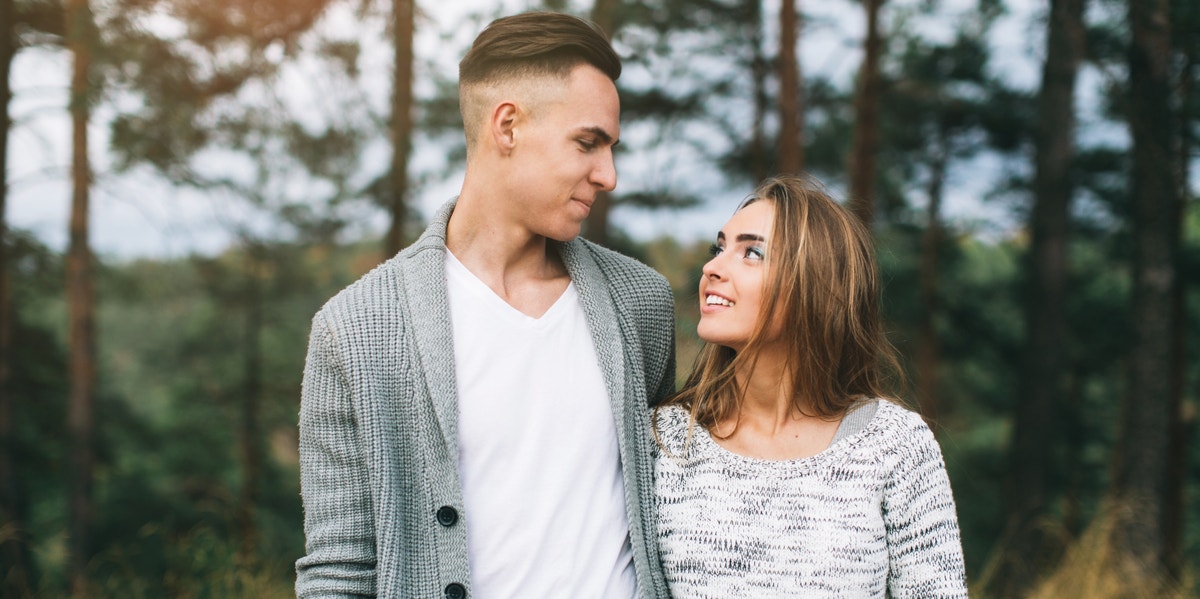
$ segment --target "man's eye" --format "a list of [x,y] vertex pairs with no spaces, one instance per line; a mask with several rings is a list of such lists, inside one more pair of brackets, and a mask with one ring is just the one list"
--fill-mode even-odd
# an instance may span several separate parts
[[583,138],[577,139],[577,141],[582,149],[589,151],[595,149],[597,145],[595,140],[591,139]]

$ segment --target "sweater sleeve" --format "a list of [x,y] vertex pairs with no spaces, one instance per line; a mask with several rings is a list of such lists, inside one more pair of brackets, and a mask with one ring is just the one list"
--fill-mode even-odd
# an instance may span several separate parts
[[898,436],[901,441],[896,453],[888,457],[891,468],[884,490],[883,509],[889,556],[888,596],[894,598],[967,598],[964,561],[956,511],[949,480],[940,449],[931,431],[916,414],[906,413],[913,425]]
[[664,279],[663,284],[667,289],[663,300],[664,310],[668,317],[660,325],[663,331],[660,336],[665,342],[659,350],[664,357],[665,363],[659,383],[650,398],[651,406],[657,405],[674,393],[675,387],[676,364],[675,349],[675,325],[674,300],[669,288]]
[[359,440],[357,423],[344,370],[339,367],[334,349],[335,340],[319,313],[313,322],[302,385],[299,430],[299,447],[306,553],[296,564],[296,592],[299,599],[323,598],[374,597],[376,593],[376,568],[375,537],[367,467]]

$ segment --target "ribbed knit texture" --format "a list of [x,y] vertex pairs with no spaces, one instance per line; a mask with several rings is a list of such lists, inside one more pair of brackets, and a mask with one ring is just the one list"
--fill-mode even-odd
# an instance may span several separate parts
[[[469,585],[466,530],[472,515],[463,511],[457,468],[457,413],[452,340],[445,280],[445,230],[454,202],[443,207],[419,240],[330,299],[314,318],[303,379],[300,415],[301,490],[305,513],[306,555],[297,561],[297,597],[442,597],[448,584]],[[654,532],[655,519],[648,407],[671,392],[674,378],[674,301],[665,279],[644,264],[578,239],[557,247],[579,294],[613,406],[624,476],[634,562],[644,598],[667,597]],[[436,513],[443,505],[456,509],[461,517],[450,527],[438,523]],[[530,525],[538,525],[539,514],[530,513]]]
[[860,428],[851,434],[839,434],[823,453],[797,460],[773,461],[744,457],[720,447],[702,427],[694,426],[688,442],[688,412],[676,406],[662,409],[658,416],[659,436],[667,451],[657,450],[656,490],[660,521],[658,526],[664,571],[673,597],[725,599],[757,597],[935,598],[967,596],[962,550],[955,508],[941,453],[934,436],[919,416],[891,402],[881,401],[865,425],[849,418],[841,425]]

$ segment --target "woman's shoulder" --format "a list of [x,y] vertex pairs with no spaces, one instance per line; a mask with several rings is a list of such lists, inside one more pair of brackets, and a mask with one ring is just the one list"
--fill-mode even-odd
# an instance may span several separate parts
[[899,432],[912,432],[922,430],[928,431],[929,427],[921,415],[905,406],[895,401],[887,399],[879,399],[877,403],[877,416],[881,427]]
[[931,451],[940,454],[937,442],[932,430],[920,414],[894,401],[880,400],[878,406],[877,413],[872,423],[878,448],[883,454],[898,457],[925,454]]
[[652,413],[654,433],[659,443],[670,453],[676,455],[681,455],[687,445],[691,418],[689,411],[684,407],[677,405],[668,405],[654,409]]

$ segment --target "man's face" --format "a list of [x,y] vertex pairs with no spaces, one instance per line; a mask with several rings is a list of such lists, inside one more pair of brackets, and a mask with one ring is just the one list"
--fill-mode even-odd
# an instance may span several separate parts
[[517,206],[515,216],[535,234],[564,242],[577,236],[599,192],[612,190],[617,183],[612,151],[619,137],[619,100],[615,85],[604,73],[589,65],[575,67],[561,89],[544,94],[545,99],[530,107],[531,112],[513,127],[514,145],[510,165]]

